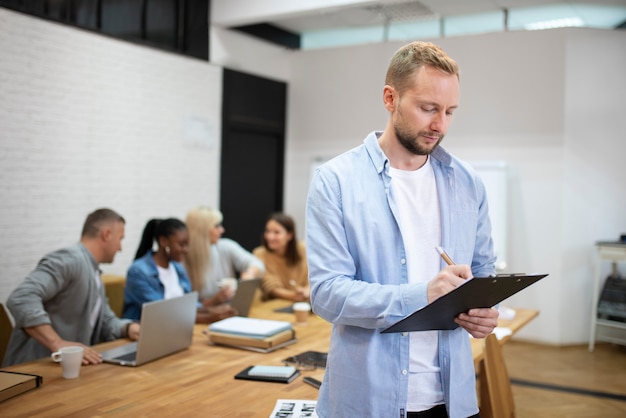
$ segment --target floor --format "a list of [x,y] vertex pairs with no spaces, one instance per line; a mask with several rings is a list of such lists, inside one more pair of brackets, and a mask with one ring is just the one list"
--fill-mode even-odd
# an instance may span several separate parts
[[589,352],[587,345],[558,347],[514,341],[509,341],[502,348],[511,381],[516,410],[516,418],[587,418],[591,417],[614,418],[626,418],[626,346],[598,343],[593,352]]

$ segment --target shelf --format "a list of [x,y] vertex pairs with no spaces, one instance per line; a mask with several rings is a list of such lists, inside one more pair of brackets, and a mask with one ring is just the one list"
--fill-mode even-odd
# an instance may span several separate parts
[[626,322],[625,322],[603,319],[598,318],[595,323],[598,325],[606,326],[623,329],[626,330]]
[[602,260],[615,262],[622,261],[626,261],[626,245],[621,246],[602,246],[598,247],[599,256],[603,259]]
[[626,243],[618,242],[601,241],[596,243],[596,253],[594,271],[594,286],[591,317],[591,326],[589,344],[589,351],[593,351],[594,347],[596,341],[603,341],[622,345],[626,345],[626,322],[598,318],[597,314],[600,295],[603,281],[600,275],[602,271],[602,262],[612,262],[615,269],[618,262],[626,262]]

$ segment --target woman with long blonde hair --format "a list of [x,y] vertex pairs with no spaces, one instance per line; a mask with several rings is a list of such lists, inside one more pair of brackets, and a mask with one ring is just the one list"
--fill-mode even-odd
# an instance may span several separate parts
[[185,260],[185,267],[190,277],[193,289],[198,291],[203,304],[212,304],[225,302],[233,297],[233,291],[228,287],[219,287],[219,280],[225,278],[236,278],[238,272],[240,280],[261,277],[265,270],[264,264],[260,260],[231,239],[221,237],[225,230],[222,224],[223,216],[219,210],[201,206],[193,209],[187,215],[186,222],[189,232],[189,248]]

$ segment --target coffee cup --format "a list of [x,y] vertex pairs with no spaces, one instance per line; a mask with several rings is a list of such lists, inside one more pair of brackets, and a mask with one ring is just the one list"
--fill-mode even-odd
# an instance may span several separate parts
[[296,323],[303,325],[307,323],[310,313],[311,309],[311,305],[307,302],[297,302],[293,304],[293,309],[296,319]]
[[238,280],[235,278],[223,278],[218,281],[218,286],[221,288],[226,287],[230,287],[233,293],[236,292],[238,285]]
[[68,346],[58,349],[60,350],[51,354],[51,358],[56,362],[61,362],[64,378],[69,379],[77,378],[79,375],[82,363],[84,350],[83,347],[77,346]]

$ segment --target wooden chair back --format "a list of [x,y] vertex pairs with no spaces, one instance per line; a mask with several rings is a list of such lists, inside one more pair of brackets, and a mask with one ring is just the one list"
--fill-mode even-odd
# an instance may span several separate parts
[[0,365],[2,364],[6,351],[13,329],[13,324],[10,317],[6,307],[3,303],[0,303]]
[[480,413],[482,418],[515,418],[515,412],[514,400],[510,380],[502,352],[502,347],[494,333],[489,335],[485,340],[484,351],[484,357],[481,362],[480,379]]

